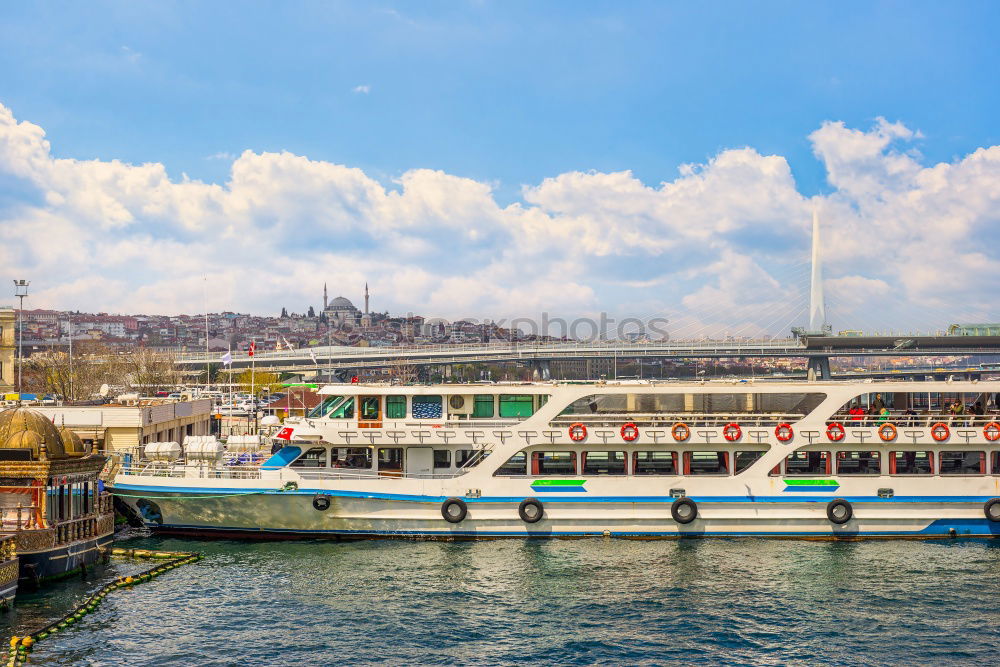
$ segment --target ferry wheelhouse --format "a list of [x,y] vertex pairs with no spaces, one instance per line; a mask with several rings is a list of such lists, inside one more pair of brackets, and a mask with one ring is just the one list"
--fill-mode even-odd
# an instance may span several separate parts
[[193,445],[165,457],[135,452],[118,466],[113,489],[156,531],[246,537],[331,537],[406,536],[429,538],[588,536],[655,537],[755,535],[812,538],[906,537],[990,537],[1000,535],[1000,416],[996,413],[998,382],[742,382],[662,382],[404,386],[352,384],[323,387],[323,402],[306,417],[287,420],[276,436],[282,447],[260,465],[227,465],[220,450],[210,457]]

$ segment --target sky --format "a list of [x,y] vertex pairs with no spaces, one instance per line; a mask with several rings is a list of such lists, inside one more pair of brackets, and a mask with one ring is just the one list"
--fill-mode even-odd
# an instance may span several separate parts
[[1000,321],[995,302],[1000,276],[1000,5],[994,2],[693,3],[501,2],[7,2],[0,9],[0,280],[31,279],[28,307],[165,314],[226,310],[267,314],[319,307],[323,283],[358,304],[368,281],[374,310],[457,318],[666,318],[675,337],[782,334],[806,321],[812,211],[821,216],[828,320],[835,330],[934,331],[956,321]]

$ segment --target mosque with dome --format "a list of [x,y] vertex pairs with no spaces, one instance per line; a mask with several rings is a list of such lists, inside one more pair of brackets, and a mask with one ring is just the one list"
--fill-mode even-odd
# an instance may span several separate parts
[[366,327],[371,325],[371,315],[369,309],[369,293],[368,284],[365,282],[364,297],[364,312],[360,311],[350,300],[342,296],[338,296],[330,300],[328,296],[327,286],[324,282],[323,295],[323,313],[330,324],[338,328],[354,326]]

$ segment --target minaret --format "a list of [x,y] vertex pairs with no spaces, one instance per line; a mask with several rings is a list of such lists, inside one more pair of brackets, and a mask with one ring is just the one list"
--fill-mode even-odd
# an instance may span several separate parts
[[812,243],[812,254],[811,261],[812,265],[810,303],[809,332],[822,332],[825,324],[825,309],[822,279],[818,211],[814,207],[813,214]]
[[328,308],[328,302],[327,285],[325,281],[323,291],[323,309],[325,312]]
[[369,316],[369,291],[367,282],[365,283],[364,302],[364,314]]

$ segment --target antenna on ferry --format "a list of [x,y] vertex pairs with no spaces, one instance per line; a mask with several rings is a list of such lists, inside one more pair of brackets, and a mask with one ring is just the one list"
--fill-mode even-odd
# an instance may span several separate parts
[[822,275],[818,208],[814,204],[813,213],[812,235],[811,278],[809,332],[822,332],[826,323],[825,318],[825,307],[822,280]]

